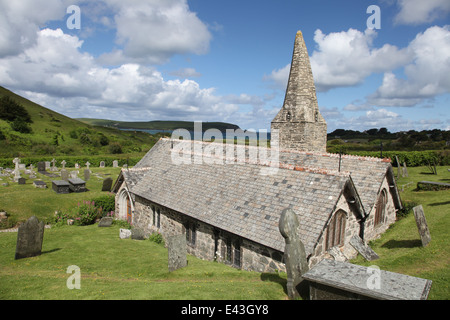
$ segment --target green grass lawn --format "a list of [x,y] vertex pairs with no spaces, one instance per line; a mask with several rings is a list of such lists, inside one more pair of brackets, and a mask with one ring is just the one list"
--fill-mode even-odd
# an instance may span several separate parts
[[[119,239],[119,227],[101,228],[90,226],[64,226],[45,230],[42,255],[28,259],[14,260],[17,233],[0,233],[0,299],[172,299],[220,299],[229,300],[246,299],[279,300],[286,299],[286,273],[261,273],[238,270],[222,264],[201,260],[188,255],[188,266],[171,273],[168,272],[167,249],[148,240]],[[440,191],[415,191],[417,182],[422,180],[446,182],[450,181],[450,174],[445,167],[438,167],[438,175],[431,175],[426,167],[409,168],[409,177],[398,180],[398,186],[411,182],[400,195],[405,203],[412,202],[423,205],[432,240],[426,248],[422,247],[413,214],[409,214],[398,221],[378,239],[371,242],[371,246],[381,259],[367,263],[361,256],[350,262],[367,266],[376,265],[385,270],[433,280],[429,299],[449,299],[450,265],[449,227],[450,223],[450,190]],[[55,210],[75,206],[77,202],[101,195],[101,179],[92,178],[88,183],[89,193],[58,195],[50,189],[40,190],[28,185],[24,186],[13,185],[0,189],[0,207],[24,219],[34,214],[42,218],[51,216]],[[66,282],[71,275],[65,272],[70,265],[79,266],[81,273],[81,289],[68,290]],[[114,180],[120,169],[106,168],[93,168],[94,173],[111,174]]]

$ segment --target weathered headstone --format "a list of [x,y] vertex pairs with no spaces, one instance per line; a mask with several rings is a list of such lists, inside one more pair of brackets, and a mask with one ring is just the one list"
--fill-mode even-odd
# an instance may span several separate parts
[[44,189],[47,188],[47,184],[43,181],[37,180],[33,182],[34,187],[36,188],[40,188]]
[[104,217],[99,221],[98,226],[99,227],[110,227],[112,225],[113,219],[112,217]]
[[112,187],[113,182],[112,178],[108,177],[109,178],[104,179],[102,187],[102,191],[106,191],[110,192]]
[[184,267],[187,265],[187,251],[186,236],[183,234],[172,236],[167,238],[168,252],[168,266],[169,272],[171,272]]
[[379,257],[370,247],[366,245],[363,241],[358,235],[354,235],[350,240],[350,244],[363,256],[366,260],[371,261],[378,259],[379,259]]
[[105,167],[105,163],[106,162],[102,161],[100,163],[100,168],[104,168]]
[[57,167],[55,166],[56,162],[55,158],[54,160],[53,158],[51,162],[52,164],[51,171],[57,171]]
[[89,162],[85,162],[87,163],[85,164],[87,168],[88,169],[89,169],[90,163]]
[[117,168],[118,166],[118,160],[114,160],[113,163],[113,168]]
[[26,165],[21,163],[19,163],[19,170],[26,170]]
[[74,179],[77,178],[78,178],[78,170],[74,170],[76,171],[71,171],[70,174],[70,178]]
[[13,161],[14,165],[15,163],[14,178],[14,182],[18,182],[21,177],[20,172],[19,166],[20,162],[20,160],[19,158],[15,158]]
[[422,205],[420,205],[413,208],[414,215],[419,233],[421,238],[422,244],[424,247],[428,245],[431,240],[431,236],[429,231],[424,213]]
[[84,180],[87,181],[90,179],[90,170],[88,169],[84,169]]
[[59,194],[65,194],[70,193],[70,186],[69,182],[62,180],[55,180],[53,181],[52,182],[52,190]]
[[26,183],[26,179],[22,177],[18,179],[18,184],[21,185],[25,185]]
[[68,181],[69,177],[69,174],[67,170],[65,169],[61,169],[60,175],[61,173],[61,179],[67,181]]
[[289,298],[292,299],[298,298],[304,294],[305,284],[304,285],[302,275],[309,270],[309,269],[306,257],[306,253],[304,245],[300,239],[298,230],[299,226],[298,218],[292,209],[286,208],[281,214],[279,222],[279,229],[281,234],[285,240],[285,250],[284,255],[287,274],[287,290]]
[[145,240],[145,234],[143,230],[142,229],[134,228],[131,231],[131,239],[138,240]]
[[119,234],[120,239],[127,239],[131,237],[131,230],[127,229],[125,229],[121,228]]
[[47,161],[45,163],[45,169],[49,169],[51,165],[51,162]]
[[310,300],[364,300],[368,299],[385,300],[426,300],[432,284],[431,280],[424,279],[396,273],[385,271],[378,268],[361,266],[327,259],[324,259],[302,276],[309,282],[310,288]]
[[65,165],[68,163],[64,160],[61,162],[62,168],[63,169],[65,169]]
[[67,181],[69,182],[69,187],[70,191],[77,193],[82,192],[86,192],[86,183],[84,180],[77,178],[71,178]]
[[404,162],[403,165],[402,171],[403,177],[409,177],[407,169],[406,162]]
[[38,162],[37,168],[38,172],[45,172],[46,170],[45,162]]
[[40,222],[34,215],[18,228],[17,242],[16,247],[15,259],[18,259],[36,256],[41,254],[43,240],[44,230],[44,222]]

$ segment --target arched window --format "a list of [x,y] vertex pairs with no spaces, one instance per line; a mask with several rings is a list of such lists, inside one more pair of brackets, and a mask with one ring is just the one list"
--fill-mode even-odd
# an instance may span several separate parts
[[374,226],[376,226],[384,222],[387,203],[387,194],[385,189],[383,189],[380,194],[377,201],[376,206],[375,217],[374,222]]
[[340,210],[335,213],[330,222],[327,229],[326,238],[325,251],[326,251],[335,246],[341,246],[344,244],[345,234],[346,219],[346,214],[344,210]]
[[118,218],[122,220],[126,220],[127,221],[131,224],[132,220],[132,204],[131,200],[128,195],[126,189],[122,189],[120,193],[118,201],[119,203],[119,214]]

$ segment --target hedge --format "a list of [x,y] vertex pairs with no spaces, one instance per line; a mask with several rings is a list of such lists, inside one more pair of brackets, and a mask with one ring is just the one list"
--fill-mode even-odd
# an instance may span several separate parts
[[[383,151],[383,158],[390,158],[393,166],[397,166],[397,162],[396,157],[397,156],[401,166],[405,161],[408,167],[424,166],[433,165],[433,164],[442,166],[446,165],[450,165],[450,150],[440,150],[436,151]],[[376,157],[380,157],[380,151],[355,151],[349,153],[353,155]]]
[[[113,161],[118,159],[118,165],[121,167],[128,163],[129,167],[134,166],[137,162],[141,160],[141,157],[129,157],[109,155],[105,155],[103,156],[54,156],[56,157],[48,156],[42,156],[28,157],[20,158],[22,164],[28,165],[33,164],[36,168],[38,162],[45,161],[50,161],[54,158],[56,161],[56,167],[62,167],[61,163],[64,159],[66,162],[66,167],[75,167],[75,163],[78,163],[81,167],[85,167],[85,163],[89,161],[91,167],[99,167],[101,161],[105,161],[105,166],[109,167],[113,167]],[[14,168],[13,158],[0,158],[0,167],[7,168]]]

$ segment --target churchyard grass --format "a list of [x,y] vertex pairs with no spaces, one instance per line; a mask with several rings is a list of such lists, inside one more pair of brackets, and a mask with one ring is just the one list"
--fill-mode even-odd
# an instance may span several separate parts
[[[42,255],[36,257],[18,260],[14,260],[16,233],[0,233],[0,299],[165,299],[283,299],[286,295],[284,289],[286,279],[285,274],[263,274],[238,270],[220,263],[204,261],[189,255],[187,267],[172,272],[168,272],[167,249],[162,245],[146,240],[119,239],[119,226],[114,225],[108,228],[99,228],[96,224],[88,226],[65,226],[45,230]],[[70,265],[79,266],[81,275],[80,289],[68,289],[66,283],[71,274],[65,273]]]
[[[399,220],[378,239],[369,243],[372,249],[380,256],[378,260],[367,262],[360,256],[351,262],[367,266],[374,265],[379,266],[381,270],[396,272],[416,277],[428,279],[433,281],[428,299],[449,299],[450,269],[450,190],[428,191],[416,190],[418,181],[429,181],[450,183],[450,173],[446,167],[437,167],[437,175],[432,175],[427,167],[408,168],[409,177],[402,177],[397,182],[399,187],[408,184],[400,194],[402,201],[410,206],[411,212]],[[431,241],[426,248],[422,246],[412,209],[415,205],[422,205],[431,235]],[[397,173],[396,167],[393,172]]]
[[[30,217],[34,215],[40,220],[46,221],[50,221],[56,211],[67,212],[75,207],[84,200],[89,200],[108,193],[101,191],[102,187],[103,179],[110,177],[115,181],[120,173],[121,168],[114,168],[110,167],[100,168],[91,166],[92,173],[89,180],[86,183],[86,188],[90,191],[82,193],[56,194],[52,189],[52,180],[60,180],[62,177],[52,178],[36,172],[36,179],[28,179],[28,175],[21,173],[27,180],[25,185],[19,185],[4,177],[0,184],[0,210],[4,210],[10,215],[10,219],[17,222],[24,222]],[[47,189],[34,188],[33,184],[33,180],[41,180],[47,183]],[[78,177],[83,178],[83,169],[78,169],[79,172]],[[9,182],[9,187],[2,186],[4,182]],[[66,168],[69,173],[76,168]],[[49,174],[52,171],[48,170]]]

